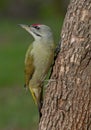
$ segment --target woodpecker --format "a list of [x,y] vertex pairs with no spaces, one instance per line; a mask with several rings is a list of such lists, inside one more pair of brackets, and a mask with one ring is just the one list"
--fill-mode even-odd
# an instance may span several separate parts
[[55,48],[53,36],[51,29],[47,26],[42,24],[35,24],[28,26],[30,25],[25,25],[21,24],[19,25],[32,35],[34,39],[33,43],[31,43],[26,53],[25,60],[25,86],[28,87],[31,93],[34,100],[35,104],[37,104],[39,111],[40,117],[41,115],[42,100],[43,93],[42,95],[43,89],[43,81],[44,81],[49,70],[53,62],[54,58],[54,54]]

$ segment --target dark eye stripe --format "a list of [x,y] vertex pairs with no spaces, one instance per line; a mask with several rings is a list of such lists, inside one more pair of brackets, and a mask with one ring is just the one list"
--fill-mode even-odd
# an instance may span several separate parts
[[36,33],[37,32],[32,32],[35,34],[40,37],[41,37],[41,35]]

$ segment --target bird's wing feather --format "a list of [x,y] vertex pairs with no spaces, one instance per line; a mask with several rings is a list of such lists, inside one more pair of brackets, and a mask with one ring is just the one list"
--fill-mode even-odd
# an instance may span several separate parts
[[33,55],[30,54],[32,53],[30,53],[32,49],[32,45],[31,45],[28,50],[26,54],[25,61],[25,86],[28,86],[29,85],[29,81],[31,78],[33,74],[35,69],[33,63]]

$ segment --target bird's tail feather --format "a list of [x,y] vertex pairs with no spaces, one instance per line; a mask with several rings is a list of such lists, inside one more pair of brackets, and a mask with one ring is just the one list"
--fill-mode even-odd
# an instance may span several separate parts
[[34,101],[37,106],[37,104],[36,96],[32,88],[30,86],[29,88],[31,93]]
[[41,87],[36,88],[30,87],[29,88],[35,103],[38,107],[39,113],[39,117],[41,117],[42,116],[41,111],[41,110],[43,103],[43,88]]

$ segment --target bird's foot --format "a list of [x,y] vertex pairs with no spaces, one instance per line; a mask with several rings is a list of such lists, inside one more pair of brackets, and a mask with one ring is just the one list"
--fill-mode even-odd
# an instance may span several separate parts
[[46,88],[47,88],[51,82],[56,82],[56,80],[54,79],[47,79],[49,80],[44,80],[44,82],[49,82],[43,87]]

